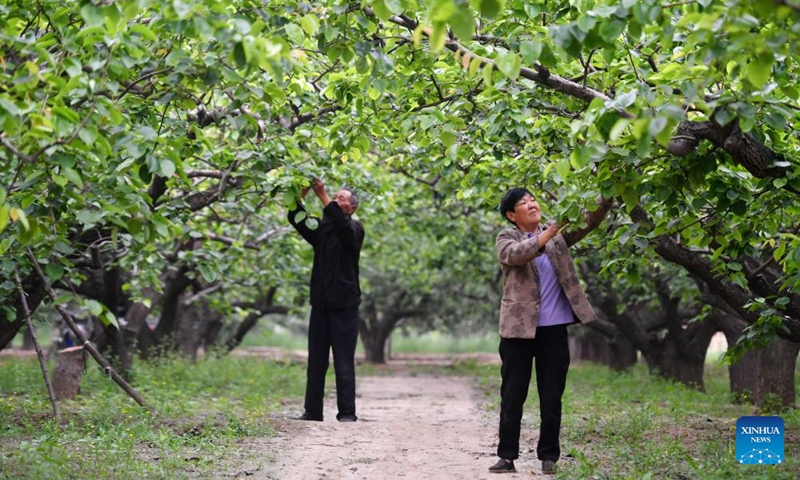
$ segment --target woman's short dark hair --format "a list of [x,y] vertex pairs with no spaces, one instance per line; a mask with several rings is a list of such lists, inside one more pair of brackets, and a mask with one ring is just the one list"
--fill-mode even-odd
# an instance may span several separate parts
[[517,187],[511,189],[505,193],[500,202],[500,212],[503,218],[516,226],[516,223],[511,221],[505,214],[509,212],[513,212],[517,202],[527,194],[533,196],[526,188],[521,187]]

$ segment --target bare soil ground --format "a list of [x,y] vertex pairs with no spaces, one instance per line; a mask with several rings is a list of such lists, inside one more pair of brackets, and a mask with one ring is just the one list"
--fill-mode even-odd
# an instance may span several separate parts
[[[301,413],[301,405],[293,406],[279,422],[279,436],[268,440],[255,439],[250,447],[256,458],[230,465],[226,477],[262,479],[486,479],[499,477],[488,472],[488,467],[496,461],[497,431],[497,414],[481,406],[482,397],[471,385],[471,378],[431,375],[413,375],[402,366],[395,374],[377,376],[365,376],[357,379],[357,405],[359,421],[355,423],[340,423],[336,421],[335,397],[326,398],[325,422],[307,422],[288,419]],[[540,462],[536,460],[535,453],[524,452],[516,464],[518,473],[501,475],[503,479],[528,478],[553,478],[541,474]],[[526,437],[536,432],[524,432]]]

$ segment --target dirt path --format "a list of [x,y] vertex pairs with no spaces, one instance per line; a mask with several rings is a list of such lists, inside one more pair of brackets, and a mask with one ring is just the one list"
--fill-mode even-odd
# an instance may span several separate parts
[[[335,399],[326,399],[326,420],[322,422],[284,421],[280,427],[278,437],[257,448],[265,448],[270,454],[265,463],[250,470],[240,471],[238,478],[295,479],[478,479],[499,478],[486,469],[496,460],[496,415],[480,407],[481,397],[471,386],[468,378],[447,376],[412,376],[404,375],[360,377],[357,385],[359,422],[353,423],[340,423],[335,420]],[[525,453],[517,463],[518,473],[501,475],[503,479],[526,478],[553,478],[541,475],[540,465],[533,453]]]

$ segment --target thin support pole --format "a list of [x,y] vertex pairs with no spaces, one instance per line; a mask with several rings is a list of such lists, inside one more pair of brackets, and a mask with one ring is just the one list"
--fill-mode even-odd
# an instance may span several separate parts
[[15,279],[19,292],[24,315],[32,338],[42,372],[43,376],[55,417],[60,425],[61,421],[61,414],[48,373],[45,359],[39,342],[37,333],[31,318],[31,313],[18,271],[15,270]]
[[56,303],[56,295],[49,282],[38,263],[30,248],[27,248],[27,255],[46,289],[48,295],[53,302],[56,309],[82,344],[86,351],[102,366],[105,373],[113,380],[130,396],[140,405],[150,410],[145,401],[113,368],[109,363],[86,338],[81,329],[78,328],[75,322],[63,306]]

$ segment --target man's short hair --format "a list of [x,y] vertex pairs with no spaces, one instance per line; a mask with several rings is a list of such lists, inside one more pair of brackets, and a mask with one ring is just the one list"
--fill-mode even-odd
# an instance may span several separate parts
[[344,186],[340,189],[350,192],[351,196],[349,200],[349,201],[352,206],[357,208],[359,204],[359,198],[356,192],[353,188],[345,186]]
[[507,216],[506,213],[514,211],[516,203],[527,194],[532,195],[526,188],[520,187],[515,187],[505,193],[501,200],[499,209],[503,218],[516,226],[516,223],[511,221]]

